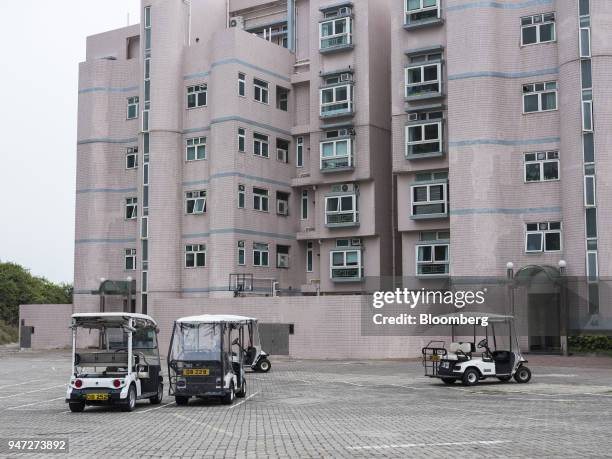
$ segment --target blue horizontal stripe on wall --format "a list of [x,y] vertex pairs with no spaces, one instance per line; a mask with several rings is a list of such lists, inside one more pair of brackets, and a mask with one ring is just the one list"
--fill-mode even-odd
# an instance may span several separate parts
[[489,77],[498,78],[512,79],[557,74],[560,72],[558,67],[553,68],[548,68],[534,71],[516,72],[483,71],[462,73],[448,76],[448,80],[459,80],[473,78]]
[[[226,65],[236,64],[244,66],[272,76],[290,83],[290,79],[286,76],[277,73],[258,66],[239,59],[231,58],[233,59],[225,59],[211,63],[211,69],[219,66]],[[184,80],[191,80],[199,78],[204,78],[210,76],[210,70],[206,71],[198,72],[190,74],[183,76]]]
[[85,88],[78,91],[79,94],[92,93],[100,92],[107,93],[124,93],[131,92],[139,90],[139,86],[133,86],[129,87],[120,88],[106,87],[97,87]]
[[449,12],[466,10],[477,8],[487,8],[506,9],[511,10],[531,7],[535,6],[552,5],[553,0],[528,0],[514,3],[505,3],[493,1],[479,1],[468,3],[448,6],[445,10]]
[[517,214],[540,213],[561,213],[562,211],[561,207],[543,207],[539,208],[479,208],[451,209],[450,214],[459,216],[464,215],[487,214],[505,214],[512,215]]
[[182,239],[189,239],[206,238],[213,234],[239,234],[275,238],[280,239],[295,240],[297,236],[292,235],[273,233],[246,229],[234,228],[221,228],[219,229],[213,229],[208,232],[201,233],[187,234],[182,235]]
[[78,140],[77,143],[79,145],[96,143],[100,143],[121,144],[134,143],[138,142],[138,137],[134,138],[122,139],[100,138],[97,138]]
[[208,131],[210,130],[210,126],[206,126],[202,127],[199,127],[186,129],[181,132],[184,134],[186,134],[198,132]]
[[249,175],[237,172],[223,172],[214,174],[208,179],[197,180],[191,181],[187,181],[182,183],[183,186],[204,185],[208,184],[211,180],[228,177],[235,177],[244,178],[250,180],[262,182],[285,187],[291,188],[291,183],[282,182],[267,178]]
[[78,194],[93,193],[117,193],[136,192],[138,188],[132,187],[134,188],[119,188],[115,189],[109,188],[97,188],[79,189],[75,192]]
[[130,243],[134,243],[138,240],[135,238],[128,238],[124,239],[118,238],[114,239],[110,238],[102,238],[98,239],[79,239],[75,240],[75,244],[109,244]]
[[560,143],[560,137],[548,137],[550,138],[532,139],[511,140],[497,139],[479,139],[456,141],[449,142],[449,147],[457,147],[477,145],[494,145],[513,146],[532,145],[541,144]]

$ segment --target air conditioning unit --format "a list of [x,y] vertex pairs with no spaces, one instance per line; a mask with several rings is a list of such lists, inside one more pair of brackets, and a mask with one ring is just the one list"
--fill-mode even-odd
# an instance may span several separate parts
[[350,7],[342,7],[338,9],[338,15],[350,15],[352,11]]
[[287,163],[288,161],[288,151],[284,149],[277,148],[277,160],[282,162]]
[[241,16],[235,16],[231,18],[230,19],[230,26],[231,28],[235,28],[244,29],[244,18]]
[[289,214],[288,209],[288,204],[287,202],[282,200],[278,200],[277,203],[277,214],[281,215],[286,216]]
[[358,185],[352,184],[339,184],[335,185],[332,185],[331,189],[333,193],[334,192],[353,192],[357,190],[358,189]]
[[349,130],[347,129],[339,129],[338,131],[338,135],[339,137],[343,136],[347,136],[350,135]]
[[277,257],[277,267],[280,268],[289,268],[289,255],[287,254],[278,254]]
[[353,81],[353,74],[351,73],[342,73],[340,76],[340,81],[343,82],[348,82]]
[[351,239],[351,246],[356,246],[360,247],[361,245],[361,239]]

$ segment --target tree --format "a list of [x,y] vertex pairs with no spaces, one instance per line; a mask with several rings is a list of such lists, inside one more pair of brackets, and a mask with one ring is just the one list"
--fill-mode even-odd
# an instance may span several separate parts
[[33,276],[26,268],[14,263],[0,263],[0,319],[9,324],[14,326],[18,326],[19,304],[65,304],[72,303],[72,297],[73,289],[71,284],[55,284],[42,277]]

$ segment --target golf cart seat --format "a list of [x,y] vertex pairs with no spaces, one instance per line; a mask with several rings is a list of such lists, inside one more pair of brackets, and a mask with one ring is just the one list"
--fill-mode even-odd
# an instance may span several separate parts
[[451,342],[449,346],[449,352],[457,357],[457,360],[462,361],[468,360],[471,358],[471,354],[474,350],[473,347],[473,343]]
[[512,355],[509,351],[505,351],[502,350],[498,351],[493,351],[492,353],[492,357],[495,362],[502,363],[510,362]]

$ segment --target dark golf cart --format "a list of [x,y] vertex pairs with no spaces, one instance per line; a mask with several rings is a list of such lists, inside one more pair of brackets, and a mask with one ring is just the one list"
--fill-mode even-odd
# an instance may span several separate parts
[[232,404],[235,397],[245,397],[247,389],[243,366],[245,337],[250,319],[246,317],[230,315],[203,315],[182,318],[175,321],[168,356],[168,367],[170,392],[175,398],[177,405],[186,405],[191,397],[205,398],[210,397],[219,397],[224,404]]
[[248,333],[246,337],[247,339],[247,346],[244,352],[244,365],[251,367],[254,371],[266,373],[271,370],[271,364],[267,353],[263,351],[261,345],[257,319],[253,318],[248,319],[247,327]]

